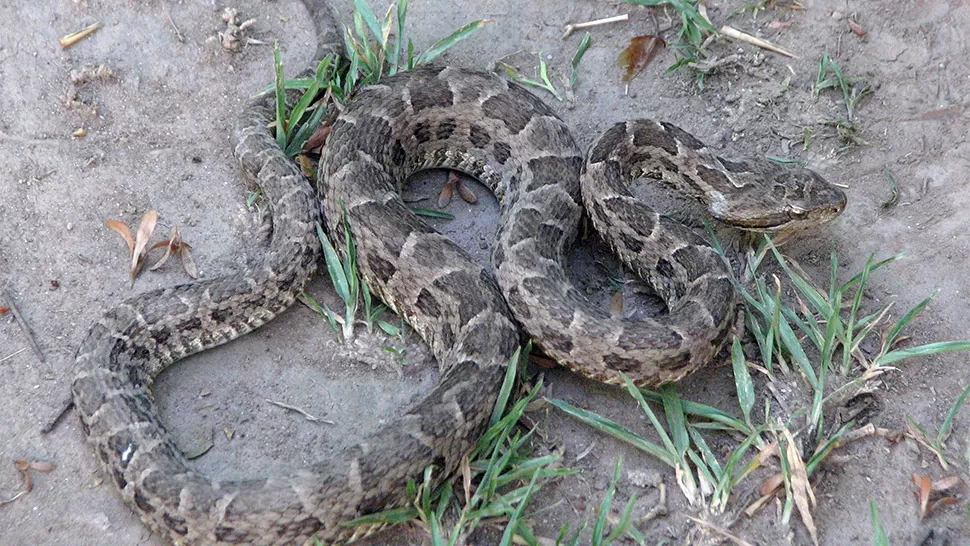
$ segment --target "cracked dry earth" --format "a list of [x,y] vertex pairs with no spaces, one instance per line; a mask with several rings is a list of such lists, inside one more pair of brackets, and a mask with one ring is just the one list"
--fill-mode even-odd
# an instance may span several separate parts
[[[207,0],[166,3],[52,0],[26,4],[0,0],[0,281],[20,308],[47,360],[41,364],[9,313],[0,319],[0,501],[15,496],[23,482],[12,461],[23,458],[56,464],[53,472],[32,472],[34,490],[0,507],[0,544],[159,544],[103,478],[72,414],[48,435],[39,432],[68,394],[74,352],[90,325],[105,309],[131,294],[188,280],[175,261],[129,285],[125,245],[103,223],[113,217],[132,224],[149,208],[160,211],[159,234],[178,224],[204,276],[224,275],[256,256],[265,237],[258,210],[245,207],[248,187],[231,155],[227,130],[249,95],[269,83],[273,69],[269,44],[279,39],[289,74],[308,63],[315,46],[303,6],[295,0],[232,2],[246,26],[235,53],[221,46],[223,4]],[[970,338],[968,207],[970,203],[968,126],[970,6],[964,1],[884,2],[812,0],[796,11],[782,6],[732,17],[729,24],[773,41],[798,55],[794,60],[734,42],[713,43],[710,50],[731,61],[706,78],[701,92],[688,72],[663,73],[674,57],[667,49],[626,88],[614,58],[633,36],[659,31],[673,42],[677,23],[666,11],[590,0],[489,1],[477,3],[413,0],[407,15],[417,51],[470,20],[485,18],[495,21],[447,53],[444,63],[489,69],[501,60],[532,76],[540,51],[561,90],[581,35],[561,39],[563,25],[629,12],[631,21],[592,29],[593,45],[581,63],[575,93],[565,102],[541,95],[568,123],[583,146],[617,120],[648,116],[674,122],[729,156],[768,154],[796,158],[847,189],[849,207],[839,220],[790,242],[785,250],[818,279],[825,280],[833,241],[842,271],[859,271],[870,254],[908,256],[873,276],[869,309],[891,302],[906,310],[939,288],[940,294],[911,330],[912,343]],[[182,363],[160,377],[155,391],[166,421],[187,453],[207,451],[194,461],[211,475],[254,475],[299,468],[389,416],[435,382],[434,366],[413,336],[396,341],[403,357],[366,340],[339,346],[317,314],[300,305],[250,336]],[[910,474],[946,475],[932,455],[909,440],[896,444],[868,438],[843,448],[815,480],[820,544],[871,544],[869,498],[877,501],[891,544],[970,544],[964,485],[956,491],[961,500],[920,522]],[[555,537],[561,524],[594,518],[618,455],[625,461],[616,506],[636,494],[635,516],[645,514],[657,503],[659,482],[667,484],[669,514],[639,526],[651,544],[718,543],[717,537],[698,535],[688,515],[708,517],[687,506],[665,466],[553,411],[536,412],[544,449],[556,449],[583,474],[546,486],[534,502],[533,524],[539,536]],[[896,431],[905,427],[904,416],[936,428],[970,377],[968,355],[954,353],[903,362],[876,392],[880,405],[871,422]],[[595,411],[647,435],[647,424],[631,400],[616,389],[587,382],[561,370],[544,370],[546,394]],[[855,113],[864,145],[846,146],[827,122],[844,114],[840,93],[811,94],[819,59],[827,51],[847,73],[874,85]],[[459,219],[438,225],[484,261],[497,209],[481,194],[476,208],[455,199],[449,208]],[[812,543],[800,521],[783,526],[774,504],[753,518],[739,517],[730,531],[756,545]],[[737,412],[729,368],[705,369],[679,386],[681,396]],[[952,472],[965,477],[970,414],[958,414],[947,448]],[[602,273],[582,251],[573,258],[575,276],[602,293]],[[372,544],[421,544],[421,531],[404,528],[374,538]],[[60,49],[57,39],[98,20],[105,26],[70,49]],[[445,175],[434,172],[416,179],[412,193],[433,196]],[[742,0],[716,1],[707,8],[718,25]],[[289,404],[334,421],[332,425],[311,422],[266,400]],[[73,83],[71,75],[103,64],[113,75]],[[793,375],[776,385],[779,399],[806,386]],[[888,169],[899,183],[898,205],[886,209]],[[323,300],[335,298],[319,275],[308,292]],[[744,507],[758,484],[743,481],[735,506]],[[864,37],[850,31],[848,18],[863,26]],[[802,150],[803,127],[812,132],[809,148]]]

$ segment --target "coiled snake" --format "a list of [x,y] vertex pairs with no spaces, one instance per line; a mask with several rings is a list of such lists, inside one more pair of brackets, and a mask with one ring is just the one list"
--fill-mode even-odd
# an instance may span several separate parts
[[[508,362],[519,343],[517,320],[547,353],[573,369],[600,380],[613,381],[619,369],[646,386],[673,381],[706,363],[721,345],[734,315],[734,295],[725,262],[691,231],[633,200],[626,187],[629,176],[662,176],[707,197],[713,216],[748,228],[769,229],[826,221],[843,210],[845,196],[810,171],[760,162],[735,163],[719,159],[694,138],[673,126],[646,121],[622,123],[605,132],[584,160],[567,128],[544,103],[518,86],[488,73],[426,66],[359,91],[334,124],[319,166],[316,192],[265,129],[274,116],[271,98],[257,99],[238,120],[232,134],[241,168],[255,177],[273,207],[272,239],[261,264],[230,276],[150,292],[128,300],[103,315],[78,350],[72,391],[83,429],[114,484],[144,522],[176,543],[275,544],[308,543],[314,535],[326,543],[349,541],[368,530],[343,526],[339,523],[406,502],[404,484],[430,464],[450,473],[475,443],[487,421]],[[441,365],[441,381],[419,404],[373,435],[294,476],[215,482],[193,470],[159,419],[149,388],[155,376],[174,362],[252,331],[287,308],[315,269],[320,249],[313,230],[318,219],[318,192],[332,231],[344,211],[357,245],[360,272],[370,287],[424,338]],[[466,253],[415,217],[397,194],[398,185],[413,171],[432,166],[461,170],[479,178],[500,200],[501,215],[493,250],[493,276],[470,260]],[[619,320],[594,307],[565,278],[562,255],[575,236],[580,215],[580,171],[588,184],[583,196],[588,214],[613,247],[668,300],[669,315],[639,322]],[[311,5],[321,56],[338,51],[342,42],[326,5]],[[768,208],[768,216],[747,211]]]

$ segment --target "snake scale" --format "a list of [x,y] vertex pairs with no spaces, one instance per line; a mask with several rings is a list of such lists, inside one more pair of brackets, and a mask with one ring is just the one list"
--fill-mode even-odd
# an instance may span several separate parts
[[[735,298],[725,262],[691,231],[631,198],[627,179],[645,175],[669,180],[707,198],[713,216],[748,228],[771,229],[823,222],[842,212],[846,197],[811,171],[761,162],[731,162],[720,159],[690,135],[670,125],[641,120],[615,125],[583,157],[566,126],[544,103],[519,86],[490,74],[452,68],[423,67],[360,90],[334,123],[320,162],[316,190],[279,148],[267,128],[274,116],[272,98],[256,99],[234,125],[232,137],[241,169],[255,178],[272,206],[273,234],[261,263],[234,275],[144,293],[111,309],[94,325],[78,350],[72,392],[83,430],[111,480],[144,522],[177,544],[301,544],[316,536],[325,543],[349,542],[370,530],[340,525],[353,518],[405,503],[405,482],[431,464],[449,474],[482,434],[509,361],[520,341],[518,322],[551,357],[595,379],[614,382],[621,370],[645,386],[674,381],[707,362],[719,348],[733,320]],[[441,367],[440,383],[415,406],[373,435],[292,476],[217,482],[194,471],[159,419],[150,388],[155,376],[174,362],[252,331],[286,309],[314,272],[320,253],[313,227],[320,219],[319,198],[333,236],[344,213],[357,245],[359,271],[370,287],[428,342]],[[465,252],[414,216],[398,195],[398,187],[409,174],[427,167],[444,167],[472,174],[492,190],[501,205],[491,274],[472,262]],[[583,201],[592,221],[619,254],[668,300],[669,315],[632,323],[594,307],[567,281],[562,258],[577,231]],[[342,41],[326,4],[307,1],[318,37],[318,56],[339,52]],[[587,188],[580,197],[581,171]]]

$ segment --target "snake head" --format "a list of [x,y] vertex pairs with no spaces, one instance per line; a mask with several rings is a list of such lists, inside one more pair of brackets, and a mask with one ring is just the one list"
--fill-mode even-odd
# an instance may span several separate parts
[[847,202],[845,193],[813,171],[799,166],[782,164],[767,160],[753,160],[742,162],[725,162],[725,170],[735,190],[708,197],[710,201],[709,212],[717,219],[736,228],[752,231],[768,231],[775,232],[799,230],[820,225],[832,220],[842,213]]

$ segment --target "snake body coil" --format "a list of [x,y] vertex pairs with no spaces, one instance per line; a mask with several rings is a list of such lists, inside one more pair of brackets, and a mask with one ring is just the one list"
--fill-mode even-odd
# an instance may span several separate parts
[[[585,162],[567,128],[543,102],[522,88],[488,73],[426,66],[359,91],[334,124],[318,170],[318,188],[330,229],[339,230],[343,213],[356,241],[360,272],[369,286],[413,327],[431,347],[441,366],[441,381],[420,403],[374,434],[293,476],[217,482],[194,471],[161,423],[149,388],[156,375],[175,361],[252,331],[287,308],[315,269],[320,247],[313,230],[318,218],[317,194],[265,128],[274,117],[271,98],[256,100],[234,126],[235,153],[244,171],[255,177],[273,208],[273,238],[260,265],[230,276],[149,292],[128,300],[103,315],[78,350],[72,391],[82,426],[110,478],[143,521],[178,544],[306,544],[314,535],[326,543],[349,541],[370,529],[340,526],[341,522],[404,503],[405,482],[431,464],[450,473],[476,442],[486,424],[508,362],[519,342],[517,319],[546,351],[579,372],[613,382],[619,369],[643,385],[673,381],[705,363],[722,342],[734,311],[734,296],[723,260],[688,230],[632,200],[626,189],[626,179],[643,174],[695,178],[691,186],[724,201],[729,186],[746,186],[745,174],[762,168],[774,182],[768,191],[790,208],[787,220],[753,227],[768,229],[784,223],[825,220],[841,211],[845,197],[808,170],[786,175],[774,168],[721,161],[690,136],[671,126],[642,121],[616,125],[593,146]],[[415,217],[399,197],[397,187],[411,172],[428,167],[447,167],[475,175],[494,192],[502,207],[493,256],[494,279],[459,248]],[[597,228],[606,230],[612,245],[668,299],[670,315],[643,322],[618,321],[592,306],[566,279],[562,264],[565,250],[575,236],[581,212],[580,171],[587,179],[586,207]],[[318,32],[320,55],[338,51],[341,43],[327,6],[309,6]],[[792,175],[812,181],[793,201],[787,189]],[[729,195],[718,210],[732,212]]]

